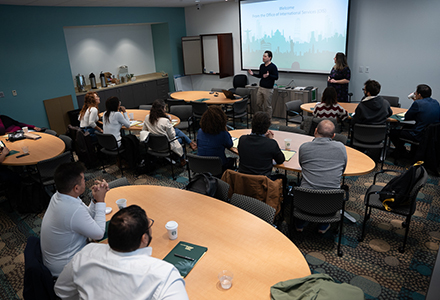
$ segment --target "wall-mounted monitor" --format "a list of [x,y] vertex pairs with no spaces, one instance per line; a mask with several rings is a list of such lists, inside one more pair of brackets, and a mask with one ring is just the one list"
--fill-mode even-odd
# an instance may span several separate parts
[[279,71],[309,73],[328,74],[334,64],[333,58],[337,52],[346,53],[348,30],[349,0],[271,0],[267,1],[261,0],[240,0],[240,22],[242,69],[259,69],[264,51],[269,50],[273,53],[273,61],[277,66]]

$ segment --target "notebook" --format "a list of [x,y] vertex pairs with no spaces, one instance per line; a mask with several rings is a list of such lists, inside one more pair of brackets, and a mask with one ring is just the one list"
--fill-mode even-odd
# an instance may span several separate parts
[[283,153],[285,157],[285,161],[289,161],[296,153],[296,151],[290,150],[282,150]]
[[193,268],[200,259],[204,256],[208,249],[209,248],[181,241],[168,253],[168,254],[163,260],[168,262],[174,265],[179,271],[181,276],[185,278]]

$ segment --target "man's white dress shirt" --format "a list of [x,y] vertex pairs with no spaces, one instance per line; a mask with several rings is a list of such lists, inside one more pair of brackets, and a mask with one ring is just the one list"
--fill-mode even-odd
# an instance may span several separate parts
[[178,270],[170,263],[151,257],[152,247],[141,248],[129,253],[118,252],[111,249],[108,244],[98,244],[92,243],[83,248],[66,266],[55,284],[55,293],[63,299],[88,299],[99,300],[118,299],[143,300],[147,299],[156,300],[162,299],[171,300],[188,300],[184,282]]

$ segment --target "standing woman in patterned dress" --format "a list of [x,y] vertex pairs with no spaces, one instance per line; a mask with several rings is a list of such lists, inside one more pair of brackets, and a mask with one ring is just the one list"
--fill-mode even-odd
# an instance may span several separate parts
[[334,60],[335,64],[330,73],[328,77],[328,86],[334,87],[337,93],[337,102],[348,102],[348,87],[351,75],[350,69],[347,63],[346,57],[344,53],[339,52],[335,55]]

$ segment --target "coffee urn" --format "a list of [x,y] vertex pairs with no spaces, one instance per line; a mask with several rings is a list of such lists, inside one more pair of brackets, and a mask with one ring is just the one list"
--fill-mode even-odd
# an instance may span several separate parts
[[100,77],[101,87],[107,87],[106,79],[105,75],[101,70]]
[[85,79],[83,75],[78,74],[76,77],[76,81],[78,90],[78,92],[84,92],[86,91],[85,86],[86,86]]
[[90,73],[89,77],[91,88],[92,89],[97,89],[96,83],[96,79],[94,73]]

